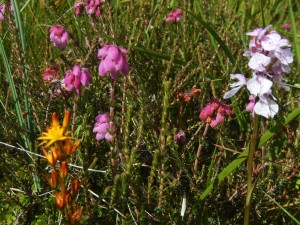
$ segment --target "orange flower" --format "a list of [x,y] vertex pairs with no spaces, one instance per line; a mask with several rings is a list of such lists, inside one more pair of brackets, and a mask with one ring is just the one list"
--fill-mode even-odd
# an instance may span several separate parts
[[55,192],[55,201],[57,206],[59,210],[61,210],[65,207],[66,203],[66,193],[64,192],[60,193],[62,192]]
[[50,150],[50,152],[46,151],[44,148],[42,149],[45,156],[49,164],[54,165],[58,159],[58,154],[56,153],[58,153],[55,147],[51,147]]
[[65,179],[68,174],[68,170],[67,163],[68,162],[64,161],[61,163],[60,170],[60,175],[62,179]]
[[54,143],[58,141],[63,141],[69,139],[73,139],[73,138],[69,136],[70,132],[66,132],[66,130],[70,120],[70,113],[69,111],[65,111],[65,113],[62,126],[60,126],[60,124],[58,120],[57,115],[56,113],[53,113],[52,118],[52,122],[51,127],[47,129],[47,132],[43,132],[41,137],[38,138],[38,140],[42,140],[42,142],[38,145],[40,146],[46,144],[45,147],[48,147]]
[[78,147],[79,147],[80,143],[80,141],[76,141],[74,144],[73,141],[66,140],[64,147],[64,150],[67,155],[69,155],[73,154]]
[[71,193],[73,196],[77,194],[80,186],[80,182],[78,178],[76,176],[75,178],[71,178]]
[[46,178],[48,182],[52,188],[56,188],[57,184],[59,180],[58,174],[56,170],[54,169],[52,169],[51,172],[51,176],[47,176],[45,175]]
[[72,213],[71,211],[70,215],[72,223],[78,223],[80,222],[82,213],[83,207],[82,207],[78,209],[77,210],[77,206],[76,206],[72,209]]

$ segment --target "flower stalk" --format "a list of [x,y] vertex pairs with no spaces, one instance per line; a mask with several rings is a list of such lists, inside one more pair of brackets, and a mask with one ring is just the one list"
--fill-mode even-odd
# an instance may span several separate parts
[[249,225],[250,219],[251,203],[252,199],[252,195],[255,185],[252,181],[253,171],[253,166],[254,154],[257,149],[258,145],[259,137],[259,115],[255,114],[254,116],[253,123],[253,131],[251,135],[248,158],[247,163],[247,193],[245,205],[244,221],[244,225]]

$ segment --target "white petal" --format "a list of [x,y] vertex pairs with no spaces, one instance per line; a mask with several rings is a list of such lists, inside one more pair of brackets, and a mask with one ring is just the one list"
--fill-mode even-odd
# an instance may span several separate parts
[[276,49],[278,45],[281,38],[281,36],[277,33],[271,33],[267,35],[263,38],[263,39],[261,43],[263,48],[265,49],[263,50],[271,51]]
[[270,99],[268,99],[268,103],[266,103],[260,100],[255,104],[254,108],[254,112],[259,115],[264,116],[266,118],[273,118],[278,111],[279,109],[278,104],[274,101]]
[[231,97],[237,93],[241,88],[243,86],[240,86],[236,87],[225,93],[223,97],[225,99],[227,99]]
[[247,84],[247,88],[250,92],[252,95],[259,96],[264,94],[269,93],[272,86],[272,81],[269,80],[263,76],[254,76],[254,77],[249,80],[248,80]]
[[251,69],[256,70],[262,72],[266,70],[265,67],[270,63],[271,59],[263,54],[259,53],[255,53],[251,58],[248,64]]

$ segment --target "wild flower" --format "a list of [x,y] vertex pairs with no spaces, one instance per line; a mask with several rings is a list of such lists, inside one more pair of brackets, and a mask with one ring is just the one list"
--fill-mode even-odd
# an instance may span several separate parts
[[290,23],[286,23],[282,25],[282,29],[283,28],[287,30],[290,30],[291,28],[291,24]]
[[201,89],[200,89],[193,87],[193,88],[189,90],[189,91],[185,93],[179,92],[176,97],[178,97],[176,98],[185,102],[190,102],[193,96],[197,96],[198,95],[202,92]]
[[167,22],[178,22],[184,15],[183,10],[179,8],[174,11],[169,12],[168,17],[164,20]]
[[52,122],[51,127],[47,128],[47,132],[42,132],[42,136],[36,139],[41,140],[43,141],[38,145],[40,146],[46,144],[45,147],[48,147],[54,143],[58,141],[63,141],[69,139],[74,139],[70,136],[70,132],[67,132],[66,130],[68,125],[70,121],[70,112],[68,111],[66,111],[64,117],[62,126],[60,126],[60,124],[58,120],[57,115],[56,113],[53,113],[52,118]]
[[54,80],[60,79],[59,78],[60,76],[59,71],[59,67],[57,66],[51,66],[44,71],[42,77],[43,75],[43,80],[48,83],[50,83]]
[[83,13],[84,7],[84,3],[81,1],[79,1],[74,4],[75,14],[77,16],[81,16]]
[[49,31],[50,35],[50,39],[54,44],[57,47],[61,50],[64,50],[66,48],[69,36],[68,32],[66,30],[63,26],[57,25],[55,25],[51,27]]
[[106,73],[109,73],[112,79],[116,79],[118,75],[122,74],[127,75],[129,71],[129,65],[126,59],[126,56],[128,53],[126,49],[115,45],[106,45],[99,49],[98,52],[98,57],[101,61],[99,65],[98,71],[100,76],[105,76]]
[[271,28],[271,24],[265,28],[257,28],[246,34],[252,37],[249,44],[249,50],[244,53],[245,56],[250,58],[248,65],[253,71],[251,79],[246,79],[244,75],[240,74],[231,74],[231,79],[238,79],[238,81],[230,85],[233,88],[225,94],[224,97],[226,99],[231,97],[235,94],[245,85],[252,96],[250,100],[250,104],[246,107],[248,112],[252,108],[256,114],[263,116],[266,118],[274,117],[279,109],[276,99],[272,94],[272,90],[271,89],[274,83],[282,87],[287,90],[289,89],[286,84],[282,74],[290,72],[289,64],[293,62],[293,57],[288,40],[283,38],[275,31],[267,31]]
[[[3,2],[0,6],[0,21],[2,21],[4,19],[5,13],[6,4],[4,3]],[[12,13],[14,12],[14,9],[12,3],[10,3],[9,11]]]
[[105,112],[104,114],[101,114],[96,117],[96,123],[94,127],[93,132],[96,133],[96,140],[98,140],[98,141],[105,138],[107,141],[111,141],[112,139],[112,137],[108,130],[109,130],[110,123],[109,120],[108,116]]
[[180,143],[184,143],[186,140],[185,136],[185,132],[183,130],[179,130],[179,131],[174,137],[174,141]]
[[230,116],[232,113],[231,109],[226,105],[221,103],[216,99],[214,99],[206,105],[201,111],[199,117],[201,120],[206,122],[209,123],[212,128],[216,128],[217,127],[219,123],[223,123],[224,121],[224,117],[227,116],[225,115]]
[[72,70],[67,71],[64,79],[64,83],[68,91],[71,91],[75,89],[76,93],[79,94],[80,94],[81,90],[82,85],[83,86],[87,88],[92,82],[92,78],[88,69],[84,68],[79,67],[81,66],[75,65]]
[[89,15],[95,14],[98,18],[101,14],[100,8],[103,3],[105,3],[105,0],[85,0],[86,6],[85,5],[86,10]]

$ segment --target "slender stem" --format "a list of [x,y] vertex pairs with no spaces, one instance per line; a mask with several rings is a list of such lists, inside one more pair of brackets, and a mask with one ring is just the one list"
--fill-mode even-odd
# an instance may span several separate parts
[[113,169],[115,166],[114,158],[115,152],[115,133],[113,121],[114,121],[114,114],[115,96],[115,80],[113,79],[111,79],[110,97],[110,110],[109,117],[110,121],[109,126],[109,131],[112,137],[111,142],[110,150],[111,158],[111,163]]
[[198,167],[198,160],[200,156],[201,151],[205,137],[206,137],[209,126],[209,123],[207,123],[204,131],[201,138],[198,148],[196,158],[194,164],[194,176],[193,176],[196,180],[196,175]]
[[247,193],[245,205],[244,221],[244,225],[249,225],[250,221],[250,214],[251,208],[252,194],[255,184],[252,183],[253,169],[253,164],[254,154],[258,146],[259,134],[259,117],[256,113],[254,116],[253,125],[253,131],[251,137],[247,165]]

